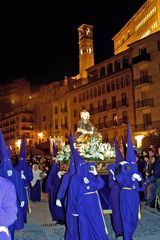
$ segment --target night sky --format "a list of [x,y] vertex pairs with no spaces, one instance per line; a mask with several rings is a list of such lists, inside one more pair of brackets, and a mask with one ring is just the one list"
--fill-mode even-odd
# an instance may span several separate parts
[[21,1],[18,3],[12,2],[11,4],[7,3],[6,6],[1,7],[1,47],[0,51],[1,63],[0,81],[4,83],[20,77],[24,77],[31,81],[31,86],[39,85],[50,82],[64,79],[64,76],[73,76],[79,73],[78,34],[77,28],[84,23],[94,25],[94,41],[95,63],[105,60],[113,55],[113,47],[112,38],[124,25],[142,5],[147,0],[104,0],[96,1],[84,0],[78,1],[41,1]]

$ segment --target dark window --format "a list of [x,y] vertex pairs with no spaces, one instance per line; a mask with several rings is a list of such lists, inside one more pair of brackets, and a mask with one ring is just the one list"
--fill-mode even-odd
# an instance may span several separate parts
[[126,86],[129,86],[130,84],[130,76],[128,75],[126,75]]
[[103,111],[107,111],[107,100],[105,99],[103,99]]
[[107,74],[109,74],[113,73],[113,68],[112,63],[108,63],[110,64],[107,64]]
[[127,100],[126,93],[122,93],[121,96],[122,106],[126,106],[127,102]]
[[158,51],[160,51],[160,40],[158,40],[157,45]]
[[119,71],[121,68],[120,60],[116,60],[114,64],[115,70],[115,71]]
[[103,84],[102,87],[102,94],[105,94],[106,90],[105,88],[105,84]]
[[101,86],[98,86],[98,96],[101,96]]
[[122,67],[125,68],[129,66],[129,60],[127,56],[125,56],[124,58],[123,56],[122,63]]
[[110,85],[111,84],[107,83],[107,91],[109,94],[110,90]]
[[91,103],[90,106],[90,114],[93,114],[94,108],[93,107],[93,103]]
[[81,96],[81,92],[79,95],[79,102],[81,102],[82,101]]
[[120,87],[119,79],[116,79],[116,88],[117,90],[121,88]]
[[128,111],[124,111],[123,113],[122,111],[122,117],[123,123],[127,124],[128,119],[127,112]]
[[95,86],[94,91],[94,97],[97,97],[97,88]]
[[90,98],[93,98],[93,91],[94,90],[90,89]]
[[74,110],[74,117],[78,116],[77,115],[77,110]]
[[105,67],[104,66],[100,68],[100,77],[104,77],[105,75]]
[[124,88],[125,86],[125,81],[124,77],[121,77],[121,88]]
[[144,114],[143,117],[144,125],[147,126],[152,124],[152,118],[150,113],[148,114]]
[[111,83],[111,91],[115,91],[115,84],[113,80]]
[[55,110],[55,114],[58,114],[58,107],[56,105]]
[[89,97],[89,91],[87,89],[86,94],[86,98],[88,101]]
[[77,98],[75,96],[73,99],[74,104],[75,103],[77,102]]
[[83,101],[85,101],[85,92],[83,92]]
[[116,96],[112,96],[112,109],[115,108],[116,108]]

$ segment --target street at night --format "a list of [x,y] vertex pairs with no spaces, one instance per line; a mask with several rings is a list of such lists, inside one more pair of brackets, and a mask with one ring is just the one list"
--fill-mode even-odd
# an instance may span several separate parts
[[[15,235],[15,240],[62,240],[64,239],[64,235],[65,229],[64,225],[55,225],[55,222],[52,222],[50,213],[48,207],[47,197],[45,195],[43,199],[41,202],[35,203],[31,203],[31,208],[32,210],[28,217],[28,222],[25,226],[24,230],[20,231],[17,231]],[[158,240],[160,237],[160,212],[152,208],[146,207],[143,203],[142,205],[142,218],[139,222],[137,229],[134,235],[134,240]],[[114,240],[115,236],[110,223],[109,216],[110,215],[105,215],[105,217],[108,229],[109,235],[108,233],[109,240]]]

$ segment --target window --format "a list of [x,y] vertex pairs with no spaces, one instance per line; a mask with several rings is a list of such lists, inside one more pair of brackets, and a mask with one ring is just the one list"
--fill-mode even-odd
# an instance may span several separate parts
[[83,101],[85,101],[85,92],[83,92]]
[[104,127],[107,127],[107,116],[105,116],[103,117]]
[[158,40],[157,45],[158,51],[160,51],[160,40]]
[[87,89],[86,94],[86,98],[88,101],[89,97],[89,91]]
[[127,73],[126,78],[126,86],[129,86],[130,84],[130,77]]
[[107,100],[105,99],[103,99],[103,111],[107,111]]
[[101,86],[98,86],[98,96],[101,96]]
[[77,117],[77,110],[74,110],[74,117]]
[[152,120],[151,115],[149,112],[148,114],[144,114],[143,117],[144,125],[147,126],[151,125],[152,124]]
[[93,98],[93,91],[94,90],[90,89],[90,98]]
[[121,96],[122,106],[126,106],[127,102],[127,100],[126,93],[122,93]]
[[58,114],[58,107],[56,105],[55,110],[55,114]]
[[116,96],[112,96],[112,109],[116,108]]
[[116,126],[117,126],[118,122],[117,114],[113,114],[113,125]]
[[115,71],[119,71],[121,68],[120,60],[116,60],[114,64],[115,70]]
[[77,98],[75,96],[73,99],[74,104],[75,103],[77,102]]
[[127,56],[125,56],[124,58],[123,56],[122,62],[122,66],[123,68],[127,68],[129,65],[129,60]]
[[111,84],[107,83],[107,91],[109,94],[110,90],[110,85]]
[[58,121],[59,120],[55,119],[55,129],[58,129]]
[[125,81],[124,77],[121,77],[121,88],[124,88],[125,86]]
[[105,67],[104,66],[100,68],[100,77],[104,77],[105,75]]
[[97,97],[97,88],[95,86],[94,91],[94,97]]
[[90,106],[90,114],[93,114],[94,108],[93,107],[93,103],[91,103]]
[[102,87],[102,94],[105,94],[106,90],[105,88],[105,84],[103,84]]
[[122,111],[122,122],[125,124],[127,124],[128,119],[127,112],[128,111],[124,111],[123,113]]
[[82,101],[81,94],[80,92],[79,97],[79,102],[81,102]]
[[116,79],[116,88],[117,90],[121,88],[120,87],[119,79]]
[[108,63],[110,64],[107,64],[107,73],[109,74],[113,73],[113,68],[112,63]]
[[111,83],[111,91],[115,91],[115,84],[113,80]]

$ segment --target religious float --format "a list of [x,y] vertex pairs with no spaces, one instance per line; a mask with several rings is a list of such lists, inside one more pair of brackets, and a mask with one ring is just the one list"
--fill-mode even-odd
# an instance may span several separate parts
[[[86,162],[95,162],[97,166],[97,171],[101,173],[105,173],[107,171],[106,168],[107,164],[115,161],[115,151],[113,145],[112,147],[110,143],[103,143],[102,139],[102,135],[98,132],[94,125],[89,121],[90,115],[88,111],[84,110],[81,113],[81,119],[78,123],[77,126],[77,130],[74,137],[75,137],[75,148],[77,148],[79,152],[79,154],[83,157]],[[68,144],[61,146],[61,148],[58,152],[55,159],[64,166],[67,166],[69,162],[70,154],[70,146],[71,145]]]

